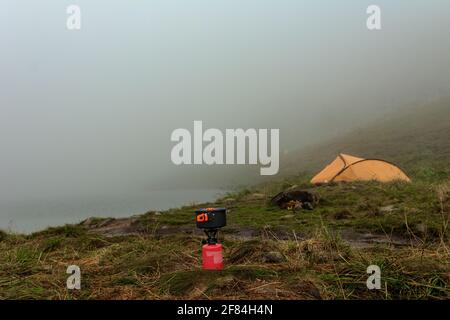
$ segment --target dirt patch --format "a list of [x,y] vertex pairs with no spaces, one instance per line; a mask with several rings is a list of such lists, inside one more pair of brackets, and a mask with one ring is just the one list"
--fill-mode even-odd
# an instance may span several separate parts
[[[176,226],[166,225],[156,226],[152,229],[147,227],[140,222],[138,218],[133,217],[131,218],[107,219],[99,223],[93,224],[88,220],[80,224],[88,229],[88,232],[110,237],[151,234],[156,237],[162,237],[182,234],[196,236],[203,236],[203,231],[195,227],[185,226]],[[221,235],[234,239],[249,240],[253,239],[300,240],[304,240],[308,239],[307,235],[287,230],[267,228],[239,227],[233,227],[222,230]],[[345,230],[339,233],[343,241],[352,247],[368,247],[381,244],[397,246],[406,246],[419,244],[408,239],[395,235],[376,234],[368,232],[366,233],[360,233],[350,230]]]
[[138,218],[124,218],[114,219],[110,218],[96,224],[90,224],[88,218],[87,222],[82,222],[81,225],[88,229],[88,232],[102,235],[106,237],[131,236],[132,235],[152,235],[158,238],[159,237],[169,236],[182,234],[197,235],[204,235],[201,230],[194,227],[184,226],[161,225],[149,226],[145,224]]
[[100,234],[107,237],[123,236],[138,235],[147,232],[143,225],[139,222],[138,218],[125,218],[111,219],[113,218],[104,220],[100,223],[92,225],[89,221],[89,219],[80,224],[84,226],[88,229],[88,232],[93,233]]
[[232,238],[247,240],[255,238],[260,236],[260,234],[261,230],[257,228],[247,227],[235,227],[231,228],[227,228],[223,230],[223,234]]
[[153,230],[152,229],[152,234],[157,237],[171,236],[174,235],[184,234],[200,236],[200,235],[204,235],[203,231],[195,227],[181,226],[175,226],[163,225]]
[[[405,246],[416,245],[420,244],[416,241],[396,235],[375,234],[370,232],[362,233],[349,230],[345,230],[337,234],[339,235],[346,244],[352,247],[362,248],[377,245]],[[255,228],[244,227],[240,228],[234,228],[225,232],[226,237],[229,237],[242,240],[249,240],[257,238],[262,239],[285,240],[308,240],[310,237],[303,233],[292,231],[279,229],[261,228],[262,229]]]
[[399,236],[395,235],[376,234],[368,232],[366,233],[361,233],[355,232],[351,230],[345,230],[340,233],[343,240],[351,246],[361,248],[368,247],[380,244],[398,246],[408,246],[412,244],[419,244],[414,242],[409,239],[403,238]]

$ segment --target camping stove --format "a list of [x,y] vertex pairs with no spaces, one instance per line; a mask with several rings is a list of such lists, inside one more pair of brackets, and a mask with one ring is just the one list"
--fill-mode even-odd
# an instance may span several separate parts
[[207,239],[202,241],[202,268],[208,270],[218,270],[223,269],[223,264],[222,245],[218,243],[217,236],[218,230],[226,225],[226,208],[203,208],[195,211],[196,217],[196,223],[197,227],[205,232]]

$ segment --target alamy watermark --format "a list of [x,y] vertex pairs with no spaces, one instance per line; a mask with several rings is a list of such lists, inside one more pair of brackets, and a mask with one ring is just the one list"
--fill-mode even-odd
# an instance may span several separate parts
[[366,13],[369,15],[366,21],[366,23],[367,29],[372,31],[375,30],[381,30],[381,8],[377,5],[371,5],[367,8]]
[[[68,16],[66,21],[66,25],[67,29],[72,31],[81,29],[81,10],[80,5],[72,4],[66,7],[66,13]],[[372,31],[375,30],[381,30],[381,9],[378,5],[372,4],[367,7],[366,12],[368,16],[366,21],[366,25],[367,29]]]
[[75,265],[71,265],[67,267],[66,273],[71,275],[67,278],[66,285],[67,289],[72,290],[77,289],[75,290],[80,290],[81,288],[81,270],[79,266]]
[[238,164],[261,164],[260,175],[274,175],[278,173],[279,169],[279,129],[226,129],[224,134],[221,130],[213,128],[208,129],[203,132],[203,125],[202,121],[194,121],[193,136],[189,130],[182,128],[174,130],[171,135],[171,141],[178,143],[172,148],[171,155],[171,159],[174,164],[179,165],[183,164],[188,165],[192,164],[196,165],[205,164],[209,165]]
[[69,30],[80,30],[81,28],[81,8],[77,5],[70,5],[66,8],[66,12],[68,16],[66,22],[66,28]]
[[377,290],[381,289],[381,270],[379,266],[375,265],[369,265],[366,271],[367,271],[368,275],[369,273],[370,275],[367,280],[366,283],[368,289],[371,290],[377,289]]

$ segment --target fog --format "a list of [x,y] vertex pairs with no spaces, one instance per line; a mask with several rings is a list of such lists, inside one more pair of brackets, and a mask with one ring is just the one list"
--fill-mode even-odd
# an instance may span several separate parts
[[[382,31],[369,31],[366,27],[366,9],[373,1],[232,0],[195,0],[113,1],[109,0],[37,1],[1,0],[0,9],[0,199],[3,203],[25,201],[31,199],[123,194],[166,187],[177,189],[176,176],[188,169],[175,166],[170,160],[170,152],[174,144],[170,139],[171,132],[177,128],[191,129],[194,120],[202,120],[205,126],[217,128],[280,128],[281,150],[292,150],[334,136],[372,119],[398,106],[450,93],[450,1],[419,1],[403,0],[375,1],[382,9]],[[66,6],[77,3],[81,9],[81,30],[69,31],[66,27]]]

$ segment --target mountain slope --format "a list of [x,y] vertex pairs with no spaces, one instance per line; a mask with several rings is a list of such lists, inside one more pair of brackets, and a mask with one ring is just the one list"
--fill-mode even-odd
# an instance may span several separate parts
[[173,169],[174,176],[159,183],[169,187],[175,185],[192,188],[199,187],[223,187],[229,189],[234,189],[280,179],[301,173],[311,177],[335,158],[338,153],[352,154],[364,158],[380,158],[393,162],[405,170],[409,176],[414,177],[431,175],[450,176],[450,96],[416,106],[408,106],[394,109],[380,118],[369,121],[370,125],[362,125],[359,129],[348,130],[343,134],[337,135],[319,143],[280,155],[280,170],[278,176],[259,176],[260,165],[246,166],[214,166],[178,167]]
[[282,160],[282,176],[302,172],[306,172],[310,174],[320,169],[334,158],[340,152],[351,154],[365,158],[381,158],[395,163],[406,170],[412,176],[420,174],[426,169],[436,170],[448,174],[450,166],[450,98],[444,98],[423,106],[400,110],[375,121],[370,126],[355,130],[349,134],[333,138],[327,142],[291,153]]

